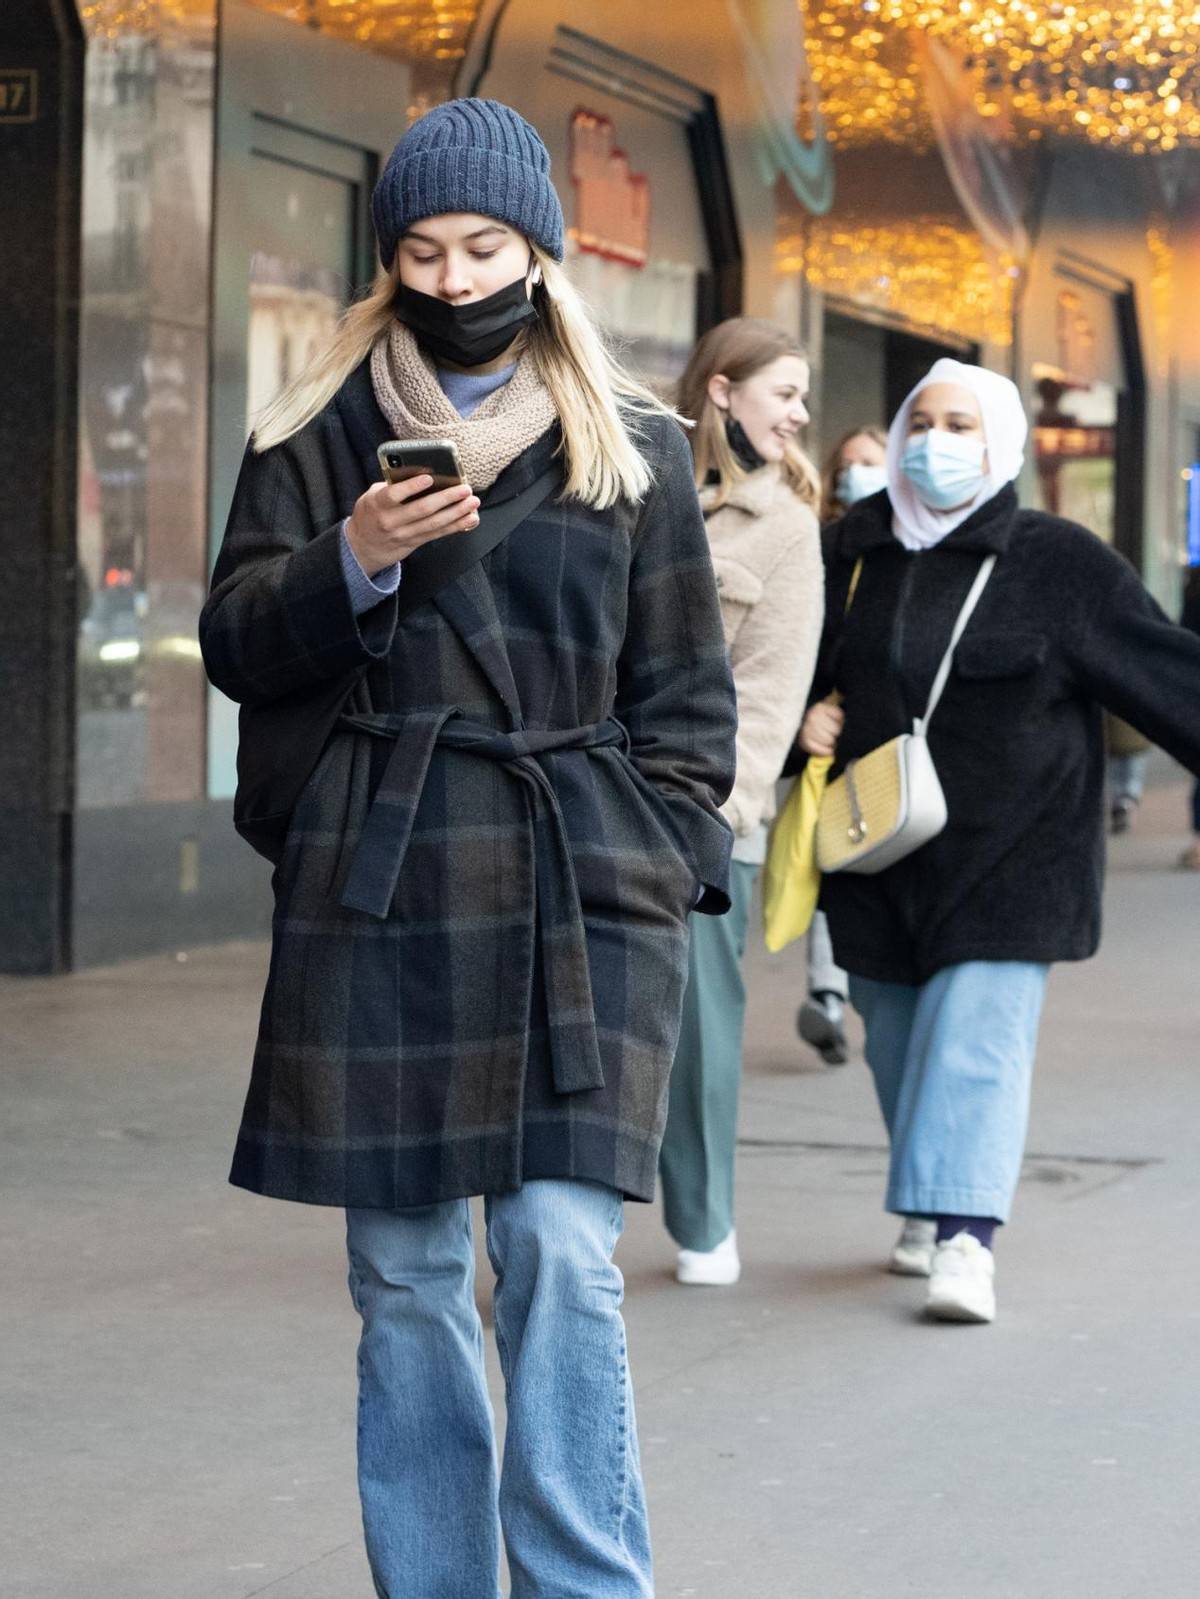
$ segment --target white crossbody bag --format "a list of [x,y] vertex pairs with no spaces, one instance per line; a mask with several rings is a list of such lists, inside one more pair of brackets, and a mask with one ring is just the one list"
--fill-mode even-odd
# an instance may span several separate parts
[[961,609],[936,676],[923,717],[914,720],[912,733],[902,734],[848,764],[842,775],[825,789],[816,821],[816,861],[821,872],[879,873],[927,843],[945,828],[948,817],[946,802],[927,742],[928,725],[945,689],[956,648],[991,575],[997,558],[994,554],[984,560]]

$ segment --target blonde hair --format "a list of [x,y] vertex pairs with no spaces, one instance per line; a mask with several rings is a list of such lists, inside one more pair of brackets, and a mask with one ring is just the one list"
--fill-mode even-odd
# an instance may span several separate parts
[[[525,343],[550,394],[561,423],[566,471],[564,495],[604,510],[623,498],[636,504],[651,486],[650,470],[637,445],[639,422],[655,414],[676,417],[676,413],[624,368],[607,345],[591,313],[561,266],[533,242],[529,245],[543,277],[533,292],[540,314],[525,336]],[[329,344],[263,412],[253,430],[254,449],[261,453],[295,434],[320,412],[393,323],[400,279],[398,255],[390,270],[379,272],[368,295],[345,311]]]
[[837,495],[837,480],[841,466],[840,456],[847,444],[857,437],[868,437],[886,450],[888,433],[877,424],[865,424],[851,429],[842,436],[828,455],[822,477],[821,523],[834,520],[845,512],[846,508]]
[[[808,361],[804,347],[777,325],[757,318],[739,317],[726,320],[708,331],[696,345],[679,385],[678,404],[683,417],[695,423],[692,441],[697,486],[702,486],[715,471],[718,480],[711,508],[725,504],[735,485],[749,475],[728,442],[725,425],[726,415],[713,401],[708,391],[712,377],[723,374],[732,386],[744,382],[781,357],[790,355]],[[816,509],[821,498],[820,481],[814,464],[793,439],[787,442],[780,465],[783,480],[803,503]]]

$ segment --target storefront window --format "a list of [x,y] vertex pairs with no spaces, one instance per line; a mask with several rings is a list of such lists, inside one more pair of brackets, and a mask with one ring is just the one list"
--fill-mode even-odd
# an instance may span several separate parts
[[90,34],[86,71],[80,387],[78,735],[78,798],[82,807],[196,799],[204,792],[205,691],[195,627],[208,573],[205,503],[209,361],[207,335],[215,4],[192,0],[175,8],[127,10],[95,3],[82,9]]
[[589,304],[596,309],[607,329],[621,340],[626,361],[646,382],[667,394],[683,370],[695,339],[698,267],[694,259],[673,259],[663,247],[669,240],[680,244],[695,224],[684,203],[681,229],[652,228],[655,204],[662,209],[663,197],[644,171],[636,170],[618,142],[615,123],[608,117],[583,108],[574,110],[569,123],[568,172],[574,203],[568,214],[567,269]]

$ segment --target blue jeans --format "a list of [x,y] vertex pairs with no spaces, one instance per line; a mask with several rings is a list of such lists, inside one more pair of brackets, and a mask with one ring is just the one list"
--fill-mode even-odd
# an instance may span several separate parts
[[474,1259],[468,1203],[461,1200],[401,1211],[354,1209],[346,1211],[351,1295],[364,1323],[359,1348],[359,1482],[368,1555],[379,1599],[494,1599],[499,1593],[499,1537],[504,1536],[515,1599],[584,1595],[598,1599],[649,1599],[653,1592],[648,1531],[622,1315],[623,1280],[611,1257],[623,1226],[623,1201],[617,1191],[590,1183],[541,1180],[486,1200],[487,1246],[496,1277],[494,1308],[496,1339],[507,1395],[507,1436],[499,1480],[483,1353],[483,1332],[474,1297]]
[[884,1209],[901,1214],[975,1216],[1007,1221],[1019,1176],[1027,1128],[1033,1063],[1048,967],[1032,963],[979,961],[947,967],[920,987],[850,976],[850,998],[866,1027],[866,1053],[892,1149]]

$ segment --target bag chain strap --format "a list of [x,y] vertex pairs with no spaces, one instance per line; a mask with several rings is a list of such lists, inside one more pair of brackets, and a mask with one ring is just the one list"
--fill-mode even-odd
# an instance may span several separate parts
[[856,760],[848,763],[845,771],[846,791],[851,814],[851,823],[847,835],[850,842],[855,845],[859,845],[867,838],[869,830],[859,802],[855,779],[855,769],[858,764]]

